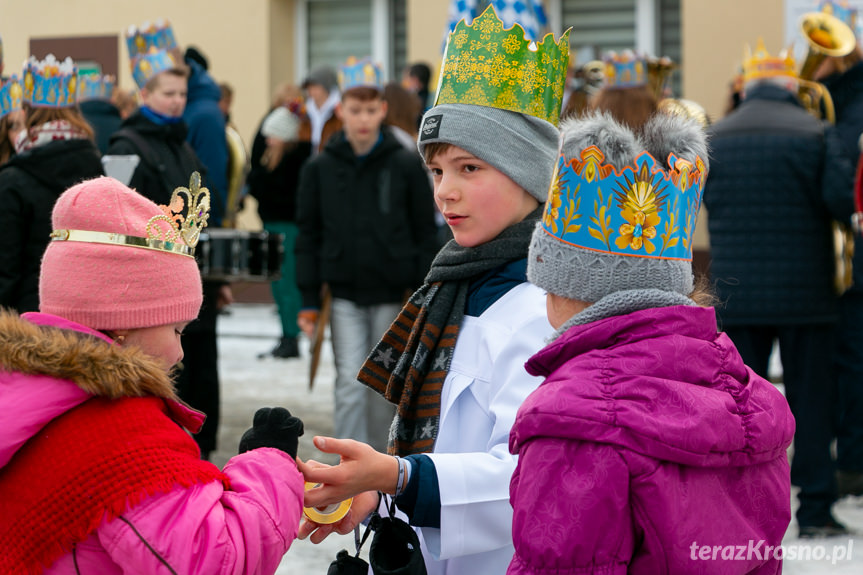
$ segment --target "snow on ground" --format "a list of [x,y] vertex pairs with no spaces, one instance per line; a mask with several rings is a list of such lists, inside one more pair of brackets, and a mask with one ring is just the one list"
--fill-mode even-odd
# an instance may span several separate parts
[[[292,360],[258,359],[257,355],[273,348],[280,333],[279,321],[272,304],[235,304],[230,309],[230,314],[219,318],[219,341],[222,415],[219,448],[212,458],[220,467],[235,453],[241,434],[250,426],[254,412],[259,407],[281,405],[304,420],[305,434],[300,440],[299,457],[328,460],[311,445],[313,435],[327,435],[332,433],[332,401],[334,370],[329,342],[325,342],[324,351],[313,391],[308,388],[308,344],[304,339],[301,344],[301,358]],[[783,572],[789,575],[858,575],[863,573],[863,498],[846,498],[835,506],[835,516],[856,531],[853,537],[839,537],[817,540],[798,540],[796,523],[792,522],[783,541],[783,551],[787,554]],[[353,536],[331,536],[318,546],[306,541],[295,541],[283,560],[277,574],[282,575],[297,573],[326,573],[328,566],[340,549],[354,550]],[[368,541],[362,555],[367,557]]]

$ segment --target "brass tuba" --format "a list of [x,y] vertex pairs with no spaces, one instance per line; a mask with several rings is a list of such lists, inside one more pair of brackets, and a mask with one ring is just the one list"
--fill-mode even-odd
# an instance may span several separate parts
[[[809,49],[799,73],[800,83],[798,93],[801,101],[811,114],[835,124],[835,112],[831,96],[824,85],[812,80],[817,69],[826,57],[842,57],[852,52],[856,44],[856,37],[854,31],[838,18],[823,12],[811,12],[803,15],[800,20],[800,28],[808,44]],[[846,224],[833,220],[832,225],[832,238],[834,250],[834,290],[840,295],[849,289],[853,283],[852,266],[854,247],[853,231]]]
[[810,12],[800,17],[800,29],[808,45],[808,51],[798,75],[800,84],[799,97],[806,108],[816,117],[825,119],[831,123],[835,123],[835,114],[832,99],[827,89],[821,84],[812,80],[817,69],[826,57],[842,57],[850,53],[856,45],[856,38],[853,30],[838,18],[823,12]]
[[228,170],[228,185],[225,217],[223,221],[223,227],[232,228],[236,226],[236,219],[239,209],[241,194],[247,171],[247,154],[245,146],[240,135],[232,126],[228,125],[226,129],[226,137],[229,155]]

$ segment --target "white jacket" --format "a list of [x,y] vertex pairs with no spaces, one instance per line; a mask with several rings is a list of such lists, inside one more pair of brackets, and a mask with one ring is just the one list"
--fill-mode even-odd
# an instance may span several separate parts
[[450,368],[443,387],[438,435],[431,457],[436,467],[441,499],[441,528],[418,528],[429,575],[497,575],[505,573],[514,552],[511,533],[512,509],[509,500],[509,483],[518,459],[508,452],[509,433],[520,405],[543,379],[527,375],[523,363],[545,345],[553,330],[547,319],[544,291],[528,283],[523,283],[506,293],[479,317],[466,316],[462,323]]

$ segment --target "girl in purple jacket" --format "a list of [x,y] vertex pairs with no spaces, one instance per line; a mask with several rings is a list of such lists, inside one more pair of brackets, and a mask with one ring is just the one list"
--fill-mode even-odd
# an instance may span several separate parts
[[281,408],[260,410],[241,441],[240,452],[221,469],[202,459],[191,435],[201,427],[204,416],[178,400],[169,371],[184,357],[180,339],[184,327],[196,318],[202,302],[202,284],[193,253],[200,229],[206,224],[209,198],[196,173],[189,189],[177,188],[169,207],[160,207],[110,177],[87,180],[63,192],[54,206],[52,239],[41,261],[39,313],[0,312],[0,451],[0,574],[144,573],[273,574],[296,535],[302,510],[303,480],[294,460],[303,423]]
[[562,125],[560,155],[543,218],[534,231],[528,262],[528,279],[547,292],[547,316],[557,331],[552,341],[525,364],[529,373],[546,378],[521,406],[510,436],[510,451],[520,457],[510,486],[515,554],[508,573],[650,574],[681,573],[780,573],[781,542],[790,520],[790,481],[787,454],[795,423],[782,394],[744,364],[730,339],[718,332],[713,308],[699,306],[705,294],[692,286],[692,236],[707,168],[707,146],[700,126],[682,117],[655,115],[637,136],[605,114],[594,114]]

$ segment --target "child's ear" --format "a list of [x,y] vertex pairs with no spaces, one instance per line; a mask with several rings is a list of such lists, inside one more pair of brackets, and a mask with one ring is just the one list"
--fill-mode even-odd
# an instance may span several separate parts
[[383,116],[385,117],[388,111],[388,103],[386,100],[382,100],[381,103],[381,111]]
[[334,109],[334,112],[337,118],[341,121],[343,121],[342,110],[342,105],[340,101],[339,103],[337,103]]

